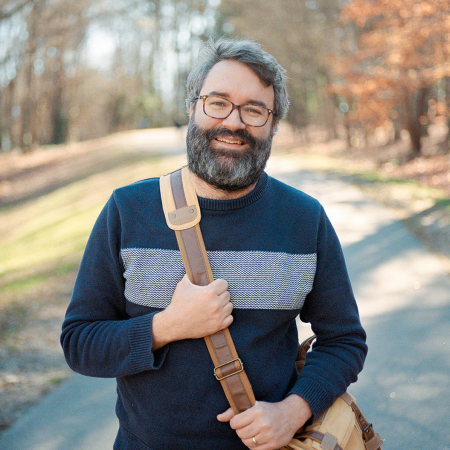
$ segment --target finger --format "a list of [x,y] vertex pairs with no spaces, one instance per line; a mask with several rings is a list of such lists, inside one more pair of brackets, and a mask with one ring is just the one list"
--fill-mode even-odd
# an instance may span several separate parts
[[255,436],[251,436],[253,437],[242,439],[241,439],[244,444],[245,445],[249,448],[253,450],[263,450],[272,449],[275,447],[265,445],[265,443],[261,441],[261,437]]
[[221,422],[228,422],[234,417],[234,413],[232,409],[230,407],[229,409],[225,411],[225,412],[218,415],[217,416],[217,420]]
[[231,315],[233,311],[234,307],[232,303],[230,302],[229,302],[223,306],[223,311],[225,315]]
[[[252,438],[260,434],[260,431],[258,427],[255,423],[253,423],[249,425],[235,430],[238,436],[240,437],[242,441],[248,440],[252,440]],[[261,444],[262,442],[257,441]]]
[[253,412],[254,414],[254,407],[251,408],[245,411],[234,416],[230,422],[230,426],[235,430],[242,429],[250,425],[254,422],[255,418]]
[[231,303],[230,300],[230,295],[228,291],[226,291],[221,294],[215,294],[217,303],[219,306],[224,307],[229,304]]
[[217,295],[219,295],[227,291],[228,287],[228,283],[226,280],[222,279],[217,279],[213,281],[209,286],[213,288]]
[[234,319],[232,315],[228,315],[222,322],[222,326],[221,329],[224,329],[229,327],[232,323]]
[[193,286],[193,284],[190,280],[187,274],[185,274],[178,284],[179,285],[186,287],[191,286]]

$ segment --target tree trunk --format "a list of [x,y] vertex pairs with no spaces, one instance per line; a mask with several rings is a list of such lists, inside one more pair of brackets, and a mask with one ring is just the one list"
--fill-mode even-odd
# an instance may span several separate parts
[[408,100],[406,103],[406,126],[411,138],[411,158],[419,157],[422,153],[422,149],[421,138],[427,135],[427,129],[420,122],[420,117],[427,115],[428,107],[427,100],[430,88],[428,87],[423,87],[416,92],[409,96]]
[[68,132],[68,121],[64,111],[64,104],[63,100],[64,88],[64,73],[62,57],[62,50],[58,62],[59,66],[58,70],[54,72],[53,77],[54,89],[52,97],[52,125],[51,144],[62,144],[67,140]]
[[394,133],[393,140],[396,141],[400,140],[401,136],[402,122],[402,113],[401,108],[397,105],[395,109],[392,113],[391,119],[393,124],[394,129]]
[[429,85],[420,89],[418,94],[417,103],[417,118],[419,125],[420,137],[424,137],[428,136],[428,127],[427,122],[422,123],[421,117],[427,117],[428,113],[428,102],[430,90]]
[[448,128],[446,137],[444,143],[444,150],[446,154],[450,154],[450,77],[446,76],[444,81],[445,91],[446,110],[447,122],[447,128]]
[[33,104],[33,64],[32,55],[28,55],[28,60],[25,67],[26,91],[25,97],[23,98],[21,106],[21,127],[20,140],[19,144],[22,152],[26,153],[30,152],[32,148],[32,144],[34,140],[32,122],[32,115],[34,111]]
[[410,135],[411,141],[411,158],[414,158],[420,156],[422,150],[421,141],[420,128],[419,123],[413,115],[410,112],[409,115],[407,125],[407,129]]
[[26,52],[27,58],[25,65],[25,95],[21,103],[22,123],[20,141],[20,146],[23,153],[30,152],[35,142],[36,129],[34,115],[36,111],[34,68],[34,59],[37,47],[38,38],[37,23],[40,18],[42,4],[38,2],[33,2],[33,7],[30,13],[28,25],[29,33]]

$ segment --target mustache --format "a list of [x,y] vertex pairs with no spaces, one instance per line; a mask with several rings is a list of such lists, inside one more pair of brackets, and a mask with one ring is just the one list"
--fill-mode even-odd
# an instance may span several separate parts
[[205,138],[209,141],[218,137],[231,137],[236,138],[252,146],[258,145],[258,140],[255,138],[245,129],[232,131],[224,127],[217,127],[206,131],[205,134]]

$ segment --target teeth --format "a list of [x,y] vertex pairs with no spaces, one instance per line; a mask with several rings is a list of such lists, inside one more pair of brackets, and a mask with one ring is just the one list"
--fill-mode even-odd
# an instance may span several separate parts
[[242,141],[233,141],[222,138],[217,138],[217,140],[227,143],[231,144],[235,144],[242,145]]

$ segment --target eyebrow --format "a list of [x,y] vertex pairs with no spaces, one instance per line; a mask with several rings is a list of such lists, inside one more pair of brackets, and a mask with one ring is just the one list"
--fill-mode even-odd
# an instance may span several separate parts
[[[250,100],[243,104],[253,104],[262,106],[267,109],[271,110],[274,108],[268,108],[266,104],[264,102],[256,100]],[[216,91],[212,91],[208,94],[203,94],[206,95],[215,95],[229,99],[230,95],[227,93]]]

